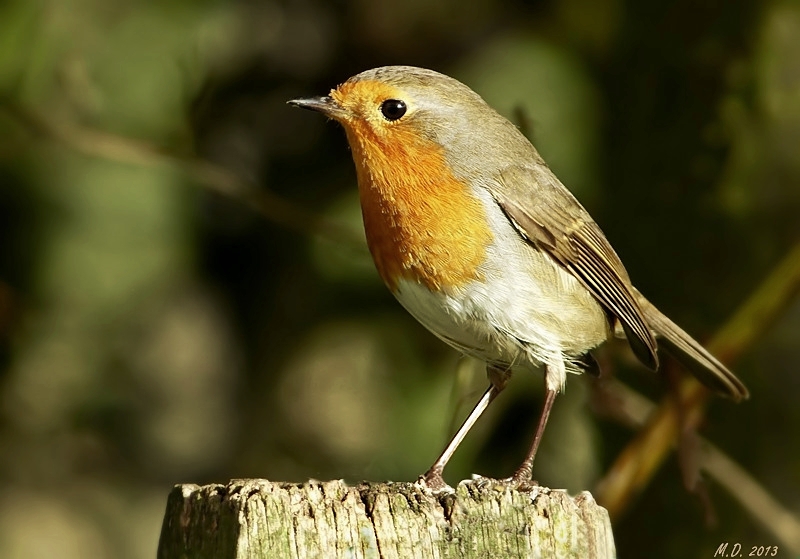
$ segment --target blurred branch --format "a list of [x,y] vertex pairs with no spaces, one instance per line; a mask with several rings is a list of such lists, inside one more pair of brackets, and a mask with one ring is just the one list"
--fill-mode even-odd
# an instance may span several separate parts
[[716,479],[740,504],[747,511],[761,524],[764,529],[772,534],[795,554],[800,554],[800,521],[786,509],[775,499],[744,469],[719,449],[709,442],[705,442],[701,447],[701,454],[700,459],[704,469]]
[[[709,393],[701,384],[692,377],[687,376],[681,381],[676,394],[667,396],[653,413],[647,412],[649,418],[644,427],[620,454],[605,476],[599,483],[595,493],[598,499],[609,511],[612,518],[618,518],[632,500],[649,482],[669,451],[675,444],[680,433],[694,429],[702,419]],[[798,243],[708,345],[708,349],[729,364],[754,343],[758,336],[764,333],[788,305],[800,288],[800,243]],[[745,500],[740,493],[736,499]]]
[[45,139],[56,142],[85,155],[101,158],[120,163],[151,167],[166,166],[180,169],[197,183],[208,189],[241,202],[277,225],[302,233],[315,235],[363,250],[364,242],[356,232],[344,226],[331,222],[268,191],[224,168],[199,158],[171,153],[145,142],[63,121],[57,122],[53,119],[22,106],[9,99],[1,99],[0,106],[12,117],[32,132]]
[[[780,541],[781,545],[790,549],[792,553],[800,553],[800,521],[765,490],[751,475],[714,445],[703,438],[699,438],[699,467],[726,489],[757,522]],[[641,428],[656,409],[655,404],[617,380],[611,380],[602,384],[603,400],[614,403],[603,407],[603,414],[613,418],[619,422],[634,429]]]

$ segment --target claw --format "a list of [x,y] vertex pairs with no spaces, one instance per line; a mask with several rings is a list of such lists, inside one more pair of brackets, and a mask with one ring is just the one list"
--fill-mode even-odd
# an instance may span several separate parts
[[531,491],[540,486],[538,481],[532,479],[529,471],[527,474],[523,472],[521,476],[519,471],[503,481],[520,491]]

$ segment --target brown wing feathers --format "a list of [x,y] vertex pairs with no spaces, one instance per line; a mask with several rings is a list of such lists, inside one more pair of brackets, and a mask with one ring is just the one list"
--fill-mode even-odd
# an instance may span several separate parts
[[593,293],[602,295],[598,297],[603,305],[615,316],[620,319],[621,324],[631,347],[636,355],[645,365],[655,371],[658,367],[657,346],[649,327],[638,304],[632,297],[631,289],[614,270],[603,261],[597,259],[597,253],[581,242],[579,231],[578,235],[579,259],[577,264],[569,266],[578,277],[588,284]]
[[535,167],[512,167],[502,172],[498,187],[493,193],[495,199],[514,226],[526,240],[549,254],[583,283],[595,296],[608,312],[619,319],[634,352],[643,363],[652,369],[658,368],[657,348],[654,333],[668,351],[686,366],[706,386],[737,401],[748,397],[749,393],[740,380],[712,355],[649,302],[633,287],[621,261],[597,225],[579,203],[543,164]]
[[[530,242],[547,252],[572,273],[592,292],[606,309],[620,320],[632,348],[639,359],[652,370],[659,367],[655,340],[636,300],[626,272],[615,252],[586,211],[558,181],[547,168],[514,167],[502,172],[502,187],[494,193],[495,199],[520,233]],[[527,193],[524,198],[512,195],[523,191]]]

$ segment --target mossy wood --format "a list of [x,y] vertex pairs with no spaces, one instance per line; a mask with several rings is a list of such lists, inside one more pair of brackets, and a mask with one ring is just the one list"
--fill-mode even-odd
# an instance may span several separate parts
[[350,487],[340,480],[327,482],[310,481],[302,484],[278,483],[265,480],[235,480],[226,485],[177,485],[169,495],[158,551],[158,559],[191,559],[422,558],[559,558],[610,559],[616,556],[608,514],[587,492],[571,498],[566,492],[537,487],[530,491],[514,490],[501,483],[483,480],[460,482],[454,494],[435,496],[413,483],[366,483]]

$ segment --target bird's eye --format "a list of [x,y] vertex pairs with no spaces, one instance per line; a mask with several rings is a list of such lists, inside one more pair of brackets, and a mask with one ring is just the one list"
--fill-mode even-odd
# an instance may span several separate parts
[[407,112],[407,106],[402,100],[394,99],[388,99],[381,104],[380,108],[381,112],[386,119],[390,121],[394,121],[399,119]]

